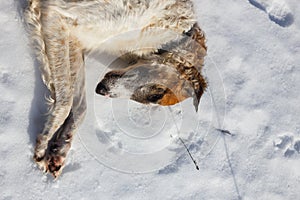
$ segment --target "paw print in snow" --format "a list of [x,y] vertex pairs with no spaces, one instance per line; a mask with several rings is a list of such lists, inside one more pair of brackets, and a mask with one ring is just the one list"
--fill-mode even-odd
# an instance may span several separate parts
[[293,135],[282,135],[273,141],[273,144],[276,150],[283,150],[284,152],[284,157],[290,157],[294,155],[296,153],[300,153],[300,139],[296,140],[295,141]]
[[296,141],[294,145],[294,149],[299,153],[300,153],[300,140],[299,140],[297,141]]
[[285,1],[286,0],[248,0],[252,5],[262,10],[268,14],[270,20],[283,27],[286,27],[292,24],[294,20],[294,18],[293,14]]

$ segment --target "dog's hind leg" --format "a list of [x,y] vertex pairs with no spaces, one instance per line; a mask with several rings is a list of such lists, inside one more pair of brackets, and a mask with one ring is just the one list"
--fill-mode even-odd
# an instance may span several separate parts
[[74,94],[72,107],[68,117],[49,143],[45,159],[47,171],[53,174],[54,177],[58,177],[61,173],[64,166],[66,157],[71,145],[72,140],[78,126],[84,118],[86,111],[86,104],[85,81],[85,72],[83,56],[82,52],[78,43],[75,38],[71,38],[69,45],[70,47],[70,57],[71,75],[72,89]]

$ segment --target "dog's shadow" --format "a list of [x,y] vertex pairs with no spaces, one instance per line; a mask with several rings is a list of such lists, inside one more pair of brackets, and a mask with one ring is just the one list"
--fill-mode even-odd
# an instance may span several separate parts
[[38,68],[39,63],[35,62],[34,63],[34,75],[35,79],[33,97],[30,108],[29,115],[29,125],[27,131],[29,136],[30,142],[30,143],[35,144],[36,139],[37,135],[41,132],[46,121],[47,115],[47,103],[45,97],[50,95],[48,90],[42,81],[40,72]]

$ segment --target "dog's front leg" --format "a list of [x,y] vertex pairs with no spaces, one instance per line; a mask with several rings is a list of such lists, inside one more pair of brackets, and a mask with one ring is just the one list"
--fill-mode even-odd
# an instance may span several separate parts
[[73,94],[73,99],[72,108],[67,118],[64,123],[57,132],[54,136],[49,143],[45,159],[47,166],[47,170],[52,173],[54,177],[58,177],[60,175],[65,164],[65,160],[68,152],[71,146],[72,140],[77,128],[83,119],[85,115],[86,111],[86,103],[85,80],[85,72],[83,56],[82,51],[80,45],[76,39],[71,37],[69,44],[70,54],[69,52],[70,58],[71,79]]
[[49,62],[49,66],[51,73],[52,86],[51,95],[54,101],[54,102],[47,118],[47,120],[42,133],[38,135],[34,154],[34,159],[37,163],[42,169],[47,170],[47,167],[44,159],[49,142],[55,133],[61,126],[70,114],[71,107],[73,102],[73,93],[71,81],[71,77],[69,55],[69,34],[59,14],[50,12],[46,15],[42,16],[43,21],[42,22],[45,46]]

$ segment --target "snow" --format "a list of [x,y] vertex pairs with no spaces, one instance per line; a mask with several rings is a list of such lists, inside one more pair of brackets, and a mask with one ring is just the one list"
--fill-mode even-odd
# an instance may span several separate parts
[[[0,200],[19,199],[196,199],[271,199],[275,200],[300,198],[300,125],[298,115],[300,111],[299,101],[300,73],[300,3],[296,0],[266,0],[220,1],[200,0],[195,2],[200,26],[206,32],[208,51],[205,68],[205,73],[209,82],[209,89],[202,98],[198,115],[193,110],[192,100],[188,99],[181,104],[173,106],[169,109],[155,106],[144,106],[130,101],[104,98],[94,94],[94,89],[105,70],[94,56],[87,57],[87,81],[88,111],[86,119],[79,129],[62,175],[58,180],[42,174],[32,162],[32,155],[36,134],[42,129],[46,110],[44,102],[46,90],[42,83],[27,45],[28,40],[17,11],[17,2],[2,1],[0,7],[0,88],[1,92],[0,101]],[[198,172],[179,141],[176,125],[180,131],[179,136],[183,138],[200,167]],[[224,136],[214,129],[223,127],[234,135]]]

